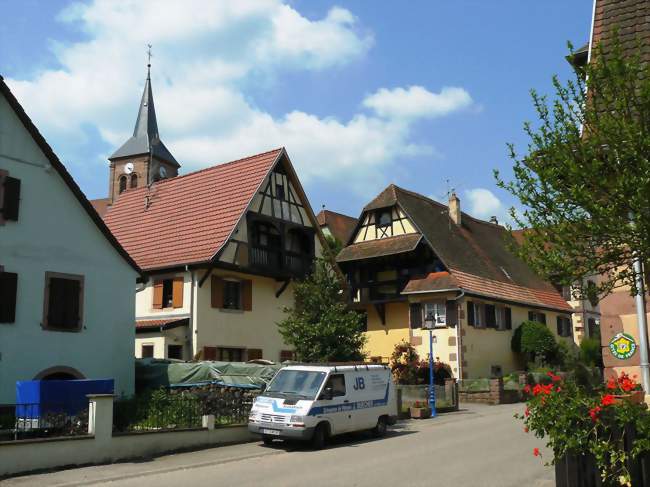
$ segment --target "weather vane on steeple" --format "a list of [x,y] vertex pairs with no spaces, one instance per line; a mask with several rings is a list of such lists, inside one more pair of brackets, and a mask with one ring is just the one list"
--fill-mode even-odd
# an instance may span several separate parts
[[148,58],[148,65],[147,63],[148,70],[148,74],[150,74],[150,71],[152,54],[151,50],[152,46],[151,44],[147,44],[148,48],[147,52]]

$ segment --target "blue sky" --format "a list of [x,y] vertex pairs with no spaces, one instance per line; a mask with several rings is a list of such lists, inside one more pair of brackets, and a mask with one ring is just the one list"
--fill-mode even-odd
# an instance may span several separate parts
[[186,172],[285,145],[316,211],[324,204],[332,210],[358,215],[362,206],[390,182],[444,200],[448,184],[458,192],[463,209],[484,219],[495,213],[503,221],[507,208],[517,203],[494,185],[493,168],[511,174],[505,143],[510,142],[525,150],[522,122],[535,119],[528,90],[551,91],[551,75],[569,76],[566,41],[581,45],[588,40],[592,0],[486,0],[384,2],[299,0],[283,3],[279,0],[158,2],[97,0],[92,2],[0,0],[0,72],[89,198],[106,196],[108,185],[106,157],[131,134],[146,72],[146,43],[153,43],[152,79],[161,136]]

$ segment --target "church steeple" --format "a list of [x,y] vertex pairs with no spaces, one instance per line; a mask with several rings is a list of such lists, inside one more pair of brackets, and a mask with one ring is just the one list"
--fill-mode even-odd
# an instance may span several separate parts
[[147,66],[147,75],[135,125],[133,135],[108,158],[111,163],[111,178],[110,187],[111,199],[115,200],[120,193],[130,187],[137,187],[138,182],[148,184],[157,180],[176,176],[180,165],[161,140],[159,135],[150,75],[151,68],[150,59],[151,55],[149,50],[149,62]]

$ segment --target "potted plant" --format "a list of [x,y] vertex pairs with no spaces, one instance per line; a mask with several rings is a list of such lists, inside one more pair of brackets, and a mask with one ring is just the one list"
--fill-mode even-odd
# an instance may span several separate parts
[[616,403],[626,401],[631,403],[640,404],[644,402],[644,392],[639,384],[631,378],[627,373],[624,372],[618,377],[611,378],[607,383],[606,387],[609,393],[613,395]]
[[431,410],[427,403],[420,401],[416,401],[410,408],[410,417],[413,419],[428,419],[431,415]]

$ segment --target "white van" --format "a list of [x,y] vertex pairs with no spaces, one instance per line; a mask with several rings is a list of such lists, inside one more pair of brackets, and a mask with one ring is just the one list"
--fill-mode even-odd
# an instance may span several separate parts
[[260,435],[266,445],[274,439],[295,439],[310,440],[315,448],[321,448],[328,437],[353,431],[370,430],[377,436],[383,436],[388,424],[394,424],[397,414],[395,390],[390,371],[385,365],[293,365],[280,369],[261,396],[256,397],[249,416],[249,429],[252,433]]

